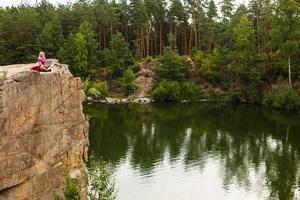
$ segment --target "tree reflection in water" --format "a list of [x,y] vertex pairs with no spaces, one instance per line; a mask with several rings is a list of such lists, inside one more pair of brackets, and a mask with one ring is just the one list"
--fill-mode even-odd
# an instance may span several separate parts
[[[240,105],[217,105],[200,103],[202,104],[165,104],[143,105],[113,105],[85,106],[85,112],[92,116],[90,123],[90,150],[99,159],[100,157],[114,166],[118,166],[122,160],[130,158],[130,165],[144,175],[151,175],[158,165],[168,159],[169,164],[175,163],[182,158],[186,170],[198,168],[202,171],[210,159],[217,161],[220,168],[220,173],[223,177],[223,186],[226,190],[234,182],[247,190],[252,184],[261,184],[257,186],[267,188],[269,199],[295,199],[295,193],[299,188],[299,174],[300,124],[300,115],[292,112],[275,111],[258,106]],[[257,189],[265,192],[264,188]],[[254,174],[257,179],[253,180]]]

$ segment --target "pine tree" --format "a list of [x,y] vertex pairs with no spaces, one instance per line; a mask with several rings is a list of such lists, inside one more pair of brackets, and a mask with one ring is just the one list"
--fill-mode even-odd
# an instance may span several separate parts
[[133,26],[135,30],[136,40],[138,44],[138,49],[139,55],[137,56],[144,57],[145,55],[145,27],[147,27],[147,23],[148,17],[144,3],[142,0],[131,0],[130,4],[130,8],[131,20]]
[[118,34],[113,35],[113,39],[110,44],[110,48],[109,49],[105,49],[102,53],[102,57],[105,65],[111,67],[113,74],[114,77],[118,77],[122,76],[124,71],[130,66],[134,64],[134,59],[130,51],[129,50],[128,43],[126,43],[124,38],[121,33],[116,33]]
[[86,47],[88,51],[88,65],[90,69],[94,68],[94,70],[96,66],[99,65],[98,54],[98,49],[97,40],[95,39],[94,30],[93,32],[92,27],[89,22],[84,22],[80,25],[79,30],[79,32],[83,35],[86,42]]
[[0,40],[0,65],[2,65],[6,63],[5,55],[6,49],[5,48],[4,41],[2,40]]
[[158,81],[165,81],[163,80],[172,81],[183,81],[187,79],[187,68],[186,64],[182,61],[177,53],[173,50],[169,48],[166,48],[163,55],[160,60],[161,62],[161,64],[157,72]]
[[13,53],[15,61],[15,62],[19,62],[23,63],[25,62],[29,62],[33,60],[36,60],[37,55],[37,43],[36,39],[39,32],[42,27],[41,27],[36,19],[38,18],[38,15],[34,9],[29,7],[22,7],[19,11],[17,16],[16,25],[17,30],[16,34],[14,34],[16,38],[16,46],[17,46],[14,52]]
[[70,67],[71,72],[76,76],[88,77],[88,51],[86,47],[86,42],[83,34],[82,33],[78,33],[74,34],[71,33],[68,38],[68,39],[64,45],[60,50],[59,53],[59,57],[63,63],[67,63]]
[[208,23],[207,28],[206,30],[208,39],[207,40],[207,48],[210,52],[212,50],[214,45],[215,29],[215,21],[218,16],[217,12],[217,8],[213,0],[210,0],[208,3],[207,14],[206,12]]
[[231,17],[232,17],[234,5],[233,4],[234,0],[223,0],[221,3],[221,10],[223,18],[223,20],[225,23],[230,21]]
[[45,24],[42,31],[39,35],[37,41],[39,50],[42,51],[46,52],[47,57],[54,58],[56,57],[62,43],[63,43],[64,39],[62,33],[62,28],[59,20],[58,17],[54,17],[51,21],[45,23]]
[[185,14],[184,6],[183,5],[181,1],[182,0],[172,0],[168,14],[169,22],[170,26],[169,39],[170,42],[170,37],[174,36],[174,48],[172,49],[178,49],[182,51],[180,52],[183,52],[183,48],[184,44],[183,43],[181,39],[180,41],[180,37],[183,38],[184,32],[183,30],[185,26],[188,19],[186,18],[188,18]]
[[86,48],[87,44],[87,43],[83,34],[82,33],[78,33],[75,35],[74,44],[75,48],[74,61],[74,66],[71,68],[74,70],[74,74],[86,76],[87,75],[88,67],[88,49]]
[[288,78],[290,85],[292,82],[292,71],[291,67],[293,58],[299,56],[300,52],[299,44],[300,38],[300,3],[294,0],[276,0],[276,12],[273,21],[272,26],[273,24],[272,33],[272,43],[275,48],[278,48],[278,53],[282,56],[287,60],[288,70]]

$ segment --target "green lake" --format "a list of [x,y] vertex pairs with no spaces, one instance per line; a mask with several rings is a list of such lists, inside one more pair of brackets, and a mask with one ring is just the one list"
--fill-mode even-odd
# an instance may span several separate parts
[[102,159],[108,162],[113,172],[117,190],[117,200],[221,200],[300,199],[300,113],[273,110],[259,106],[222,104],[218,105],[206,103],[188,104],[177,104],[125,105],[93,105],[85,106],[85,113],[92,117],[90,121],[90,153],[94,153],[94,159]]

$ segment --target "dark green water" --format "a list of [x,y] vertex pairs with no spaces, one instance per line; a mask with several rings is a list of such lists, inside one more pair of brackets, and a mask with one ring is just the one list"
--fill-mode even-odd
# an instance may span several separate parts
[[287,199],[300,199],[300,115],[292,112],[276,111],[257,106],[248,106],[202,104],[169,104],[147,105],[113,105],[85,106],[85,112],[93,116],[90,122],[90,152],[94,152],[95,159],[103,159],[110,164],[114,173],[119,200],[228,200]]

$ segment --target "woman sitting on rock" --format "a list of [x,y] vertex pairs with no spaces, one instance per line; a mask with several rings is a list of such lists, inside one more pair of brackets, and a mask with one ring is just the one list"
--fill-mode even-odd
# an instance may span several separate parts
[[45,54],[44,52],[41,52],[40,51],[39,56],[37,60],[38,66],[35,66],[30,69],[37,71],[48,72],[52,70],[47,68],[49,67],[46,66],[46,59]]

